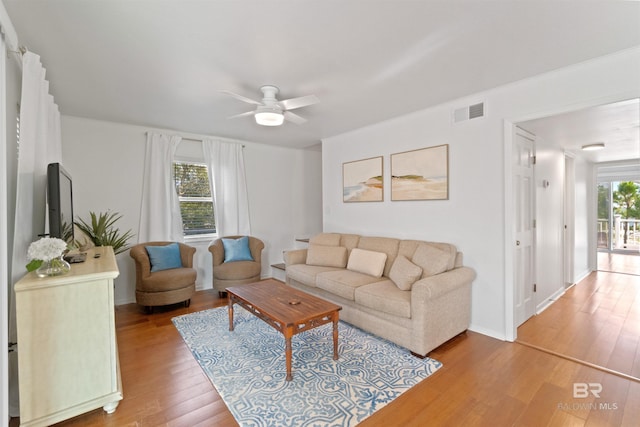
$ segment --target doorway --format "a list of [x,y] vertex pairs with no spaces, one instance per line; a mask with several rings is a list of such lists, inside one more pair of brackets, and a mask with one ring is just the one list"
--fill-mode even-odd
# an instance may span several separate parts
[[535,147],[535,136],[519,127],[515,126],[513,130],[512,163],[512,172],[515,232],[514,251],[515,318],[516,328],[535,314],[536,303],[535,298],[535,194],[534,169],[536,160]]
[[[640,378],[639,362],[640,358],[640,325],[633,316],[640,305],[637,290],[640,286],[640,276],[621,269],[640,267],[640,254],[634,245],[640,226],[634,228],[633,218],[628,218],[626,225],[615,221],[614,205],[614,191],[621,191],[617,183],[630,181],[640,184],[640,172],[637,149],[640,145],[638,132],[639,103],[636,99],[517,124],[536,135],[538,158],[546,148],[554,149],[563,166],[562,225],[557,231],[563,250],[557,266],[561,271],[557,284],[561,292],[550,297],[538,294],[537,299],[550,299],[549,306],[518,328],[516,332],[518,342],[630,377]],[[592,137],[605,139],[610,152],[605,149],[595,154],[581,151],[591,128],[609,128],[608,138],[602,135]],[[547,172],[544,166],[537,164],[536,186],[541,186]],[[612,258],[605,272],[596,260],[604,254]],[[623,127],[628,129],[624,137],[626,141],[635,141],[632,145],[613,136]],[[601,213],[603,200],[607,201],[606,214]],[[543,228],[545,219],[538,218],[538,227]],[[615,261],[618,256],[625,256],[626,262]],[[544,246],[544,242],[538,241],[538,247]],[[602,192],[606,197],[597,197]]]
[[598,196],[597,227],[597,270],[601,271],[640,275],[640,179],[636,178],[636,173],[625,173],[624,167],[620,165],[609,165],[598,168],[597,191]]

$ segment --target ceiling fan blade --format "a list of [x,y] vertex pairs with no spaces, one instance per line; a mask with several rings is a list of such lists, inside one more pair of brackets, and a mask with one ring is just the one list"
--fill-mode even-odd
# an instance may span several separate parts
[[250,104],[257,105],[262,105],[262,103],[235,93],[228,91],[224,90],[220,91],[220,92],[231,96],[239,100]]
[[255,111],[247,111],[249,112],[242,113],[235,115],[227,117],[229,119],[231,119],[243,117],[253,115],[255,114]]
[[278,104],[282,106],[286,110],[290,110],[299,108],[315,104],[321,102],[314,94],[306,96],[279,101]]
[[284,111],[284,119],[299,125],[304,123],[308,120],[298,115],[288,111]]

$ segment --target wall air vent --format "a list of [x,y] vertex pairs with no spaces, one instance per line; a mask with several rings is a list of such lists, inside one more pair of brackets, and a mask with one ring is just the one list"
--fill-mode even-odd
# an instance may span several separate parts
[[476,104],[454,110],[453,115],[454,124],[456,123],[476,118],[484,117],[484,102]]
[[472,119],[485,116],[484,115],[484,105],[483,103],[479,103],[474,105],[469,106],[469,119]]

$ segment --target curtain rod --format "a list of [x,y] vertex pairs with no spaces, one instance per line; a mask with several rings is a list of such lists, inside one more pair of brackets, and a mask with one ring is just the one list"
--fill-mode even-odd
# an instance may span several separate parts
[[26,53],[28,49],[22,46],[18,47],[17,50],[11,49],[7,46],[6,52],[7,58],[11,56],[12,57],[14,58],[20,70],[24,69],[23,68],[23,58]]
[[11,50],[15,51],[20,50],[17,34],[6,9],[3,3],[0,1],[0,32],[5,36],[5,40],[7,47]]
[[7,53],[13,53],[21,57],[27,52],[27,48],[23,46],[21,46],[16,49],[18,50],[7,49]]
[[[197,142],[203,142],[203,139],[199,139],[186,137],[181,137],[183,141],[184,140],[185,140]],[[244,149],[245,145],[243,144],[241,144]],[[239,144],[238,142],[231,142],[234,143]],[[224,141],[226,142],[230,142],[232,141]]]
[[[197,142],[202,142],[205,140],[202,138],[197,138],[183,137],[183,136],[179,134],[175,136],[179,136],[182,140],[185,140]],[[215,139],[222,140],[222,141],[236,144],[240,144],[243,148],[245,148],[245,144],[243,144],[237,141],[229,140],[225,138],[213,137],[211,137],[211,139]],[[144,133],[148,136],[149,132],[161,133],[163,132],[157,131],[147,131]]]

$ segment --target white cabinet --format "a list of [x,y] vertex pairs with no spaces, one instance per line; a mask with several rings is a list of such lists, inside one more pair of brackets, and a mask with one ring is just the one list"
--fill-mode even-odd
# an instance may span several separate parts
[[[122,398],[122,392],[115,330],[114,307],[114,280],[120,273],[111,247],[89,249],[85,263],[72,264],[71,271],[63,276],[39,278],[33,273],[28,274],[15,285],[18,343],[20,416],[21,426],[46,426],[101,407],[109,413],[113,412]],[[100,258],[93,258],[96,252],[100,254]]]

